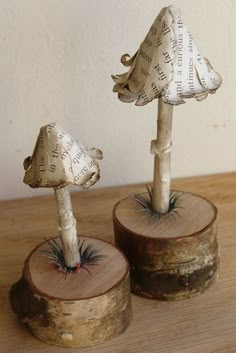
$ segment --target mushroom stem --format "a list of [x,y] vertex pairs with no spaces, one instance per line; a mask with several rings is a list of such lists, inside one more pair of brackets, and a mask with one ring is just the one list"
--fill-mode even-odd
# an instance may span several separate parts
[[59,189],[54,188],[56,198],[58,214],[59,218],[59,228],[62,244],[64,251],[65,262],[67,266],[72,268],[77,266],[81,261],[80,256],[78,245],[77,232],[76,221],[73,214],[70,194],[68,185],[63,188]]
[[167,104],[163,102],[162,98],[158,98],[158,108],[157,131],[157,140],[154,149],[155,149],[154,172],[152,205],[153,209],[157,212],[163,214],[168,212],[169,206],[170,186],[171,168],[170,164],[171,156],[170,149],[171,151],[171,139],[172,123],[173,105]]

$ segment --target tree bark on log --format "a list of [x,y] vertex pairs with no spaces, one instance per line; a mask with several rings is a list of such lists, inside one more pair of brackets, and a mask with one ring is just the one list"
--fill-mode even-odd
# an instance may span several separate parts
[[81,239],[100,247],[105,256],[103,263],[89,267],[90,275],[86,270],[82,270],[78,273],[70,274],[67,278],[52,265],[42,259],[37,250],[45,248],[45,243],[34,249],[28,257],[25,262],[22,278],[12,286],[10,293],[11,306],[21,322],[27,325],[33,335],[46,343],[66,347],[83,347],[96,345],[119,335],[127,329],[132,317],[130,293],[129,268],[127,261],[117,248],[106,242],[92,238],[81,237]]
[[189,298],[206,290],[216,277],[219,263],[218,245],[217,241],[216,226],[217,210],[209,201],[199,196],[188,193],[184,193],[182,196],[181,208],[178,210],[179,214],[173,217],[169,214],[164,215],[159,219],[150,220],[150,216],[142,214],[140,207],[135,200],[128,198],[122,200],[115,206],[113,216],[115,238],[115,242],[128,258],[131,270],[131,288],[132,292],[138,295],[150,298],[166,300],[172,300]]

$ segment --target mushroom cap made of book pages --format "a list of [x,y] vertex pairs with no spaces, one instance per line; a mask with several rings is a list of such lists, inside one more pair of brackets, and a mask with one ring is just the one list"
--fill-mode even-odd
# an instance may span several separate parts
[[33,188],[41,187],[54,188],[61,188],[69,184],[74,184],[86,189],[95,183],[100,178],[99,167],[97,159],[102,159],[102,152],[99,150],[94,148],[90,149],[84,147],[81,143],[76,140],[67,132],[55,123],[52,123],[45,126],[41,127],[35,146],[32,156],[25,159],[24,164],[25,171],[24,182]]
[[173,6],[169,6],[162,9],[158,16],[155,20],[139,49],[134,56],[130,58],[128,54],[122,56],[121,61],[125,66],[130,67],[128,72],[120,75],[112,76],[115,83],[113,91],[118,93],[118,98],[124,102],[135,102],[138,106],[147,104],[156,98],[162,98],[165,103],[176,105],[183,103],[185,98],[194,98],[201,100],[207,97],[208,93],[214,93],[219,87],[222,81],[220,75],[214,71],[209,61],[205,58],[201,56],[194,43],[193,38],[183,22],[181,11]]

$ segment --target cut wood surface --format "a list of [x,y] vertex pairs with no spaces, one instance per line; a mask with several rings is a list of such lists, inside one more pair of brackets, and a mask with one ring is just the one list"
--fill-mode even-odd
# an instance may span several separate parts
[[30,282],[35,286],[40,294],[58,299],[67,300],[74,300],[90,298],[99,296],[107,292],[121,281],[126,275],[128,271],[128,265],[122,253],[115,247],[107,242],[92,238],[84,237],[80,237],[80,242],[84,241],[84,247],[93,244],[94,248],[100,250],[99,254],[104,256],[97,265],[86,265],[85,267],[89,270],[90,274],[84,269],[82,269],[77,273],[69,274],[65,281],[65,276],[62,272],[58,271],[56,267],[51,264],[47,258],[43,257],[39,251],[48,249],[48,245],[44,243],[37,248],[32,254],[30,254],[26,262],[24,271],[27,278],[30,278]]
[[[43,241],[43,237],[57,236],[57,217],[54,196],[38,197],[0,202],[0,222],[1,226],[0,249],[0,353],[63,353],[67,352],[82,353],[211,353],[236,353],[236,347],[236,215],[236,173],[180,179],[172,181],[172,188],[196,193],[208,199],[215,204],[219,212],[218,229],[221,259],[219,278],[205,293],[189,300],[173,302],[164,302],[145,299],[134,295],[132,296],[133,308],[133,321],[127,330],[120,336],[99,346],[76,349],[61,348],[50,346],[34,338],[23,325],[19,323],[16,316],[11,310],[8,295],[11,285],[20,278],[25,259],[32,249]],[[113,240],[112,218],[112,210],[115,203],[131,194],[145,191],[145,184],[88,191],[84,192],[72,193],[72,200],[75,218],[79,221],[79,233],[111,241]]]
[[[115,216],[120,223],[126,228],[133,232],[149,237],[167,238],[175,238],[192,235],[193,234],[203,230],[207,226],[215,220],[216,214],[215,208],[209,201],[191,193],[182,193],[178,201],[176,210],[179,214],[169,213],[162,215],[160,219],[155,219],[149,215],[145,214],[142,207],[135,200],[128,197],[119,203],[116,208]],[[146,198],[148,198],[148,193],[141,194]]]
[[[145,213],[142,205],[129,197],[122,200],[116,205],[113,214],[114,224],[115,242],[128,258],[131,270],[131,288],[133,293],[148,298],[168,300],[186,299],[204,292],[213,282],[216,277],[219,261],[216,225],[217,211],[215,206],[208,200],[192,193],[182,192],[177,202],[175,211],[179,213],[171,212],[160,217]],[[148,192],[141,194],[143,198],[148,200]]]
[[93,244],[96,249],[100,249],[104,258],[97,265],[86,265],[87,271],[83,268],[78,272],[66,276],[46,259],[42,257],[42,251],[48,249],[47,241],[38,246],[30,253],[25,262],[22,278],[13,285],[10,292],[11,306],[21,322],[27,325],[34,336],[49,344],[64,347],[85,347],[97,345],[118,336],[124,332],[130,324],[132,316],[130,290],[129,269],[128,262],[117,248],[102,240],[80,236],[80,240],[87,246]]

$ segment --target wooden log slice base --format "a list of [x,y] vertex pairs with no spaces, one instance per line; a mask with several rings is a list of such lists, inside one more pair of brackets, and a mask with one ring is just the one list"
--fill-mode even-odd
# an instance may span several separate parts
[[119,335],[128,327],[132,317],[131,306],[128,262],[118,248],[107,242],[97,239],[80,236],[80,240],[85,241],[84,245],[94,244],[95,248],[101,250],[100,254],[106,256],[96,265],[86,265],[91,275],[83,268],[79,272],[66,275],[60,271],[37,251],[48,248],[46,241],[31,252],[25,262],[22,278],[11,287],[10,298],[13,309],[21,321],[26,324],[33,334],[39,339],[49,344],[67,347],[80,347],[96,345]]
[[[219,261],[216,227],[217,210],[213,204],[200,196],[184,192],[179,200],[178,215],[173,213],[162,215],[160,219],[151,217],[143,212],[142,206],[129,197],[122,200],[114,207],[113,218],[115,238],[116,243],[128,258],[130,264],[131,278],[131,291],[135,294],[153,299],[172,300],[189,298],[206,290],[216,277]],[[143,197],[147,197],[147,193],[143,193]]]

